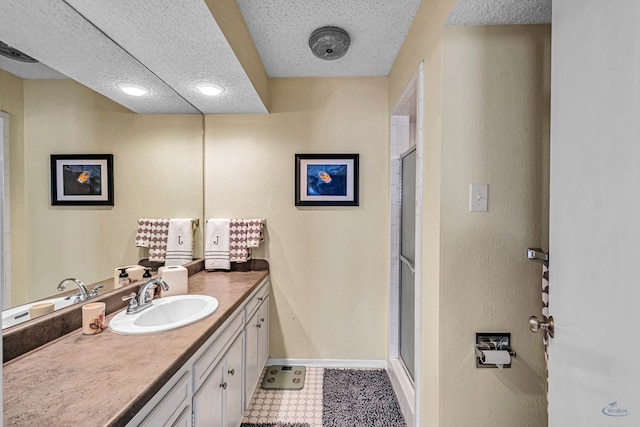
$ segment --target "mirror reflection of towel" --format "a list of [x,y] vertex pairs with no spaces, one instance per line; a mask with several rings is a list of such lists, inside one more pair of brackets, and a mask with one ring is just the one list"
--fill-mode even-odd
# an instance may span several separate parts
[[177,218],[175,219],[170,219],[168,228],[166,253],[165,260],[165,266],[172,266],[183,265],[193,260],[193,241],[192,218]]
[[168,228],[169,226],[169,219],[140,218],[138,221],[138,226],[135,243],[137,247],[145,247],[149,248],[149,261],[164,262],[166,253]]
[[205,230],[205,269],[210,270],[219,269],[230,270],[230,219],[214,218],[207,219]]

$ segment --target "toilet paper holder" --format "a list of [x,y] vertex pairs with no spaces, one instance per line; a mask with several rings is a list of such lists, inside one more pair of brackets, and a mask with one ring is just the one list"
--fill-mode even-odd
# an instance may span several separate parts
[[[516,352],[511,349],[511,341],[510,333],[476,333],[475,340],[475,362],[476,368],[498,368],[498,365],[493,363],[483,363],[482,361],[484,356],[483,351],[507,351],[511,358],[516,358]],[[509,363],[502,364],[502,368],[511,368],[511,363],[509,359]]]

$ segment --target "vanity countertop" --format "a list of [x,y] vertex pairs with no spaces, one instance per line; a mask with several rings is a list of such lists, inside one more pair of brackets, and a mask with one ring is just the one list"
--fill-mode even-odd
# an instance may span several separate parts
[[202,272],[189,277],[189,293],[210,295],[219,299],[219,306],[214,314],[194,324],[156,334],[131,336],[119,335],[108,329],[97,335],[83,335],[79,329],[3,365],[3,395],[4,425],[19,426],[121,426],[126,424],[206,341],[240,305],[243,300],[267,277],[268,271]]

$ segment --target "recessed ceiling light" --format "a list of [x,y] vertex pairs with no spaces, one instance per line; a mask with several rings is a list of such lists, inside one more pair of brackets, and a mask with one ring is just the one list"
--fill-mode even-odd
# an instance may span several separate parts
[[148,89],[144,87],[139,85],[129,84],[123,83],[125,84],[118,84],[118,87],[124,92],[129,95],[136,96],[142,96],[148,93],[149,91]]
[[221,86],[214,83],[200,83],[196,85],[196,86],[200,92],[201,92],[205,95],[210,96],[217,96],[223,93],[225,89]]

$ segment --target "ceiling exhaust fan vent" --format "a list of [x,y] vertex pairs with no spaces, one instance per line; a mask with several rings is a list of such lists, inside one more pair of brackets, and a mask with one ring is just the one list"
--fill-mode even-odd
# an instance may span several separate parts
[[350,45],[350,38],[348,33],[344,30],[337,27],[327,26],[316,29],[310,36],[309,43],[311,50],[316,57],[326,60],[334,60],[340,58],[345,55]]
[[17,61],[29,63],[35,63],[39,62],[35,59],[6,44],[0,41],[0,55],[4,56]]

